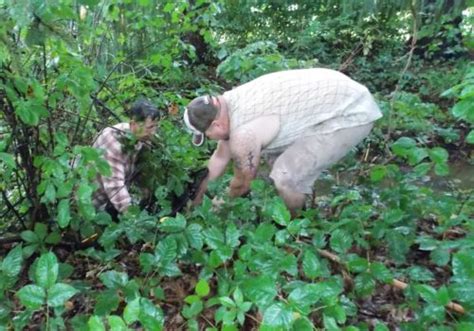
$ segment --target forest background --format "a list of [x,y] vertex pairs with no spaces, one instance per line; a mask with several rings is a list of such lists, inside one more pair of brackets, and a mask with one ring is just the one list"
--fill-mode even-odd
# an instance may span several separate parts
[[[473,3],[461,0],[340,1],[184,0],[0,0],[0,329],[31,330],[161,330],[404,330],[474,330],[473,124],[474,120]],[[197,209],[184,207],[214,146],[210,141],[201,149],[193,148],[181,122],[183,107],[193,97],[207,93],[216,94],[274,70],[317,67],[337,69],[370,88],[384,114],[368,140],[317,181],[312,207],[294,220],[266,180],[254,180],[250,196],[227,201],[216,211],[208,197]],[[166,113],[151,147],[140,155],[138,183],[132,189],[138,205],[116,222],[90,205],[96,174],[110,172],[99,151],[89,146],[100,129],[127,120],[127,107],[139,97],[149,98]],[[220,194],[230,179],[229,173],[210,187],[210,197]]]

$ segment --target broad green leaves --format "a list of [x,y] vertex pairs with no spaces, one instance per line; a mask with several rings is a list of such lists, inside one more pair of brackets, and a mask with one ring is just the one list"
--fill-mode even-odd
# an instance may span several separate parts
[[462,282],[464,281],[469,282],[474,282],[474,250],[467,250],[463,251],[454,254],[452,265],[453,265],[453,273],[457,281]]
[[263,317],[262,328],[264,330],[268,330],[278,328],[283,328],[281,329],[287,328],[290,326],[293,319],[293,311],[287,308],[285,304],[281,303],[275,303],[267,308],[264,313]]
[[196,289],[195,290],[197,295],[201,296],[199,297],[204,297],[208,295],[210,291],[209,285],[208,284],[205,280],[201,279],[196,285]]
[[58,275],[58,269],[59,267],[56,256],[52,253],[46,253],[40,257],[36,267],[35,278],[36,283],[41,287],[47,289],[51,288],[56,282]]
[[147,330],[163,330],[164,318],[163,313],[161,309],[153,304],[151,301],[145,298],[137,298],[127,304],[124,311],[124,320],[128,325],[138,320]]
[[58,307],[63,306],[66,301],[78,292],[75,288],[70,285],[61,283],[53,284],[48,291],[47,305],[51,307]]
[[45,289],[39,286],[31,284],[32,285],[27,285],[23,287],[18,291],[17,295],[23,305],[29,309],[35,310],[41,308],[44,303],[46,299],[46,293]]
[[23,261],[22,250],[22,244],[18,245],[8,253],[1,263],[0,271],[8,277],[16,277],[20,273]]
[[34,310],[41,309],[44,304],[52,308],[65,306],[64,305],[67,301],[79,291],[67,283],[57,283],[59,266],[56,256],[50,252],[42,255],[37,259],[34,274],[35,284],[30,284],[23,287],[18,291],[17,295],[23,305],[29,309]]
[[[449,174],[449,168],[447,163],[449,155],[445,149],[441,147],[435,147],[431,149],[419,147],[417,143],[414,139],[407,137],[402,137],[393,143],[391,147],[395,155],[402,157],[408,160],[408,161],[411,166],[415,166],[415,173],[422,175],[427,173],[432,166],[436,174],[440,176],[445,176]],[[377,170],[380,172],[372,174],[376,182],[381,177],[380,170]],[[429,157],[432,163],[420,163]]]
[[277,291],[274,280],[269,276],[260,276],[258,277],[253,277],[249,278],[243,282],[242,286],[242,290],[245,296],[251,300],[254,303],[260,307],[265,307],[268,303],[272,301],[277,294]]

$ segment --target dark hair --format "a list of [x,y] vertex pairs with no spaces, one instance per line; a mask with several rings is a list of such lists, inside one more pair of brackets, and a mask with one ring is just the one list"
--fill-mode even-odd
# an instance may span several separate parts
[[212,103],[212,97],[208,95],[194,98],[187,106],[189,119],[191,124],[197,129],[202,132],[205,132],[215,118],[218,112],[218,108]]
[[134,102],[131,107],[129,112],[131,119],[138,121],[144,121],[148,118],[151,118],[152,120],[156,120],[160,118],[161,114],[157,107],[147,100],[142,99]]

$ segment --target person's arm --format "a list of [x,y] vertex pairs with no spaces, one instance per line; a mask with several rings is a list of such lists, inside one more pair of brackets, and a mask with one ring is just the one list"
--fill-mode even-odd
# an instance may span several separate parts
[[239,132],[237,136],[233,137],[233,141],[231,149],[231,154],[234,161],[234,176],[230,184],[230,188],[229,193],[230,197],[235,197],[242,196],[250,190],[250,183],[256,176],[259,164],[261,151],[261,145],[259,136],[255,134],[253,130],[245,129]]
[[208,182],[217,178],[221,176],[224,172],[228,163],[229,163],[231,156],[229,141],[219,141],[216,149],[210,159],[208,165],[208,174],[205,178],[200,185],[196,196],[193,201],[193,205],[200,204],[206,191],[208,186]]

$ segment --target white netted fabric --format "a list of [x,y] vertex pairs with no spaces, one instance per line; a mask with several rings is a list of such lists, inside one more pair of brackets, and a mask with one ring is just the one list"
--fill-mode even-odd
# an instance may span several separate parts
[[227,103],[230,115],[231,130],[235,130],[244,124],[263,115],[280,115],[280,130],[278,134],[266,148],[267,151],[280,149],[287,146],[302,136],[317,133],[329,133],[337,130],[366,124],[374,121],[383,116],[367,88],[339,72],[331,69],[303,69],[278,72],[265,75],[225,93],[224,97]]

